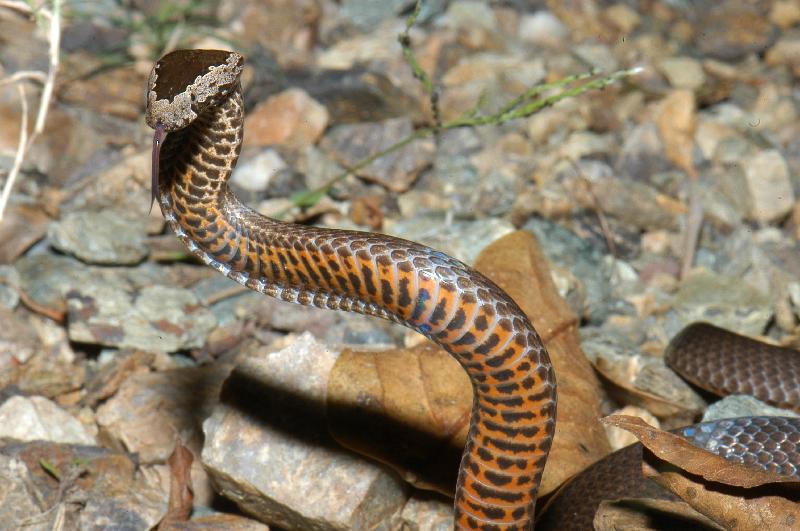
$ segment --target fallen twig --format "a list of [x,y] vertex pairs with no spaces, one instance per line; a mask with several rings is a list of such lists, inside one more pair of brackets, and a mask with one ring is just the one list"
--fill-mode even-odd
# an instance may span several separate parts
[[47,72],[27,71],[18,72],[0,81],[0,85],[31,80],[43,82],[42,92],[33,131],[28,137],[27,102],[22,84],[18,85],[21,101],[22,112],[20,137],[20,141],[13,165],[6,179],[0,199],[0,221],[2,220],[14,184],[21,170],[22,164],[36,138],[43,132],[53,94],[54,87],[60,61],[61,9],[62,0],[52,0],[52,11],[44,9],[34,10],[28,3],[8,0],[0,0],[0,6],[25,13],[30,15],[47,19],[49,23],[48,39],[49,43],[49,64]]

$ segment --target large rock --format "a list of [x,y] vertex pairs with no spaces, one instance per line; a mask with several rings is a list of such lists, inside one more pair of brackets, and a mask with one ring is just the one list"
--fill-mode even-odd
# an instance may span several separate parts
[[220,494],[233,501],[247,513],[265,522],[289,530],[389,529],[390,523],[406,501],[405,489],[400,479],[377,464],[364,461],[336,445],[326,433],[324,411],[327,377],[338,355],[316,342],[310,334],[304,334],[284,350],[273,353],[263,352],[249,358],[235,369],[224,385],[221,403],[203,426],[206,438],[202,459]]

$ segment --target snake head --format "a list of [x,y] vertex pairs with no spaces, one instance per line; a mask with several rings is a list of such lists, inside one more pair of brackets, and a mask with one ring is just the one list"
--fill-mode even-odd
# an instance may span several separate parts
[[159,60],[152,69],[147,87],[146,102],[146,123],[155,130],[160,123],[166,134],[186,127],[207,109],[215,105],[237,87],[245,59],[238,53],[220,50],[177,50],[166,55]]

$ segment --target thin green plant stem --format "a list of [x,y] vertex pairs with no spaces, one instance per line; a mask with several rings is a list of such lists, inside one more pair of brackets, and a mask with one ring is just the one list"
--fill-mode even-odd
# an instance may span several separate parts
[[[424,127],[419,129],[392,145],[363,159],[330,179],[323,185],[313,189],[295,193],[289,198],[294,206],[303,208],[312,206],[338,182],[362,169],[375,161],[404,147],[415,140],[434,135],[446,130],[464,127],[476,127],[493,124],[498,125],[513,120],[528,117],[565,99],[577,96],[591,90],[601,89],[620,80],[638,73],[638,68],[616,71],[608,76],[601,77],[523,105],[530,95],[540,94],[548,90],[566,86],[573,82],[588,79],[592,74],[588,73],[571,76],[555,82],[533,87],[525,93],[525,97],[518,97],[495,113],[486,115],[474,115],[480,104],[461,116],[440,125]],[[276,216],[280,219],[285,216],[292,207],[280,211]]]

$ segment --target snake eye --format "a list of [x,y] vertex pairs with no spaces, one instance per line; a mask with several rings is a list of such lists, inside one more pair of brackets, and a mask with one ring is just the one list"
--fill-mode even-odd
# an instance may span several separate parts
[[193,104],[196,100],[196,95],[193,93],[191,93],[190,96],[191,101]]

